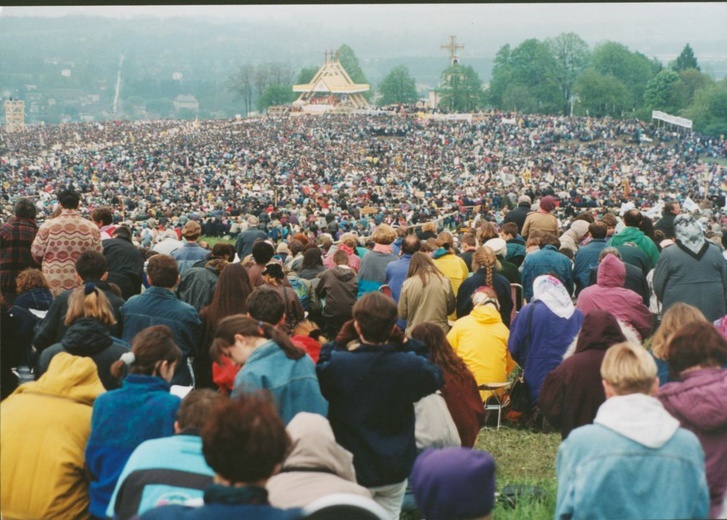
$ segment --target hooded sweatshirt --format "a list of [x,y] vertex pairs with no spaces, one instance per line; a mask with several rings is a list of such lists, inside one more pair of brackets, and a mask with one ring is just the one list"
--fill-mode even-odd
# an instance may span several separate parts
[[107,327],[91,317],[76,319],[68,328],[61,342],[46,349],[41,354],[38,361],[38,376],[42,375],[47,369],[51,359],[60,352],[67,352],[75,356],[90,357],[96,363],[99,376],[106,390],[112,390],[118,388],[121,384],[110,374],[110,366],[121,357],[123,353],[130,351],[129,345],[117,338],[112,337]]
[[648,337],[651,333],[653,325],[653,316],[649,310],[644,304],[642,298],[636,292],[623,288],[626,276],[626,269],[622,261],[613,255],[607,255],[600,263],[597,276],[597,284],[584,289],[578,296],[577,308],[585,314],[595,310],[606,310],[610,312],[618,319],[634,328],[642,338]]
[[268,498],[271,505],[281,508],[303,507],[317,499],[333,493],[349,493],[371,498],[370,492],[364,487],[357,484],[352,454],[337,443],[328,420],[321,415],[301,412],[294,417],[286,428],[292,441],[292,445],[290,453],[284,462],[281,471],[267,482]]
[[575,353],[566,359],[545,377],[538,399],[538,404],[542,412],[552,425],[559,429],[564,440],[574,428],[592,423],[600,406],[605,400],[605,395],[601,381],[600,368],[606,350],[612,345],[626,340],[617,320],[612,314],[603,310],[595,310],[586,315],[576,343]]
[[695,435],[680,427],[678,423],[654,397],[638,393],[608,398],[600,407],[593,424],[574,429],[560,445],[557,458],[558,491],[555,518],[585,519],[628,518],[652,519],[673,518],[706,518],[709,508],[709,496],[704,470],[704,454]]
[[91,428],[92,405],[97,396],[105,392],[98,377],[96,367],[91,359],[60,353],[53,359],[47,372],[37,381],[22,385],[2,403],[0,414],[1,474],[1,513],[3,518],[87,518],[88,496],[88,483],[84,469],[84,452]]
[[343,266],[336,266],[327,270],[320,276],[320,280],[316,288],[316,293],[322,300],[324,297],[326,302],[322,312],[323,318],[331,318],[350,319],[352,314],[352,309],[356,299],[358,285],[356,273],[352,268]]
[[662,403],[667,411],[680,422],[682,427],[695,433],[705,451],[707,479],[710,491],[710,516],[717,517],[720,512],[723,497],[727,491],[727,370],[718,368],[706,368],[681,373],[679,382],[668,383],[659,390],[657,397]]

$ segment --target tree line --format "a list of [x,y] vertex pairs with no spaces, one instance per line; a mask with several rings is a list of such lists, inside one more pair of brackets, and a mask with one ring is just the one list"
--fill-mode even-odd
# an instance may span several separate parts
[[[504,45],[497,52],[489,85],[484,85],[474,67],[456,63],[444,69],[436,91],[440,100],[439,109],[449,112],[467,112],[489,109],[532,114],[650,119],[652,109],[693,119],[695,129],[707,134],[718,135],[727,133],[727,78],[717,81],[702,71],[692,48],[688,43],[674,61],[665,66],[655,58],[650,58],[618,42],[608,41],[597,44],[592,48],[576,33],[565,33],[545,40],[527,39],[515,47]],[[244,65],[230,79],[228,87],[241,97],[246,111],[250,112],[254,105],[260,112],[273,105],[290,103],[296,98],[291,89],[295,75],[289,67],[278,64],[264,64],[256,66]],[[407,67],[401,65],[393,68],[365,97],[380,106],[395,104],[413,104],[422,97]],[[338,50],[339,59],[355,83],[369,83],[352,48],[344,44]],[[306,67],[298,72],[296,83],[309,83],[319,67]]]

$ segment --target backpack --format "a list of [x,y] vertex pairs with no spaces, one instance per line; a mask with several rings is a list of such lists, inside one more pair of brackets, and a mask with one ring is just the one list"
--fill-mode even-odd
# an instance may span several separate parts
[[307,285],[297,277],[295,278],[289,277],[288,280],[292,289],[293,289],[301,304],[301,305],[305,311],[310,311],[310,298]]

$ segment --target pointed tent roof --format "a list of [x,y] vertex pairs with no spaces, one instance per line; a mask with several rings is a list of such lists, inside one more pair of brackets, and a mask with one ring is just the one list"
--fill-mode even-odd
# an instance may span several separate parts
[[313,92],[320,93],[347,94],[352,94],[370,91],[370,84],[355,84],[337,59],[333,59],[326,62],[316,74],[310,83],[295,85],[293,87],[293,92],[309,93]]

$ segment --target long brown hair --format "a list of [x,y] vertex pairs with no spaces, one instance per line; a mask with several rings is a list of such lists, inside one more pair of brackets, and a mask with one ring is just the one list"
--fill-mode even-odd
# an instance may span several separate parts
[[430,322],[425,322],[416,326],[411,332],[411,337],[423,343],[429,347],[429,360],[438,366],[444,371],[450,373],[454,379],[464,384],[473,384],[477,386],[475,378],[464,362],[455,352],[446,338],[444,331],[440,326]]
[[270,324],[239,314],[237,315],[229,316],[220,321],[215,331],[214,338],[210,350],[210,356],[214,361],[219,363],[224,349],[235,343],[235,334],[247,337],[259,337],[273,340],[281,349],[289,359],[297,360],[306,355],[304,350],[294,345],[288,336],[280,332]]
[[220,320],[228,316],[246,313],[248,309],[247,300],[252,291],[247,269],[239,263],[233,263],[224,268],[220,274],[211,302],[200,311],[200,317],[205,321],[210,337]]
[[110,371],[113,376],[118,379],[127,372],[133,374],[158,376],[158,363],[165,361],[170,365],[178,362],[182,357],[182,352],[176,344],[171,329],[165,325],[155,325],[142,330],[133,338],[132,345],[133,360],[127,363],[123,357],[111,365]]
[[407,277],[408,278],[418,275],[422,281],[422,285],[426,285],[428,283],[430,276],[443,276],[441,272],[433,261],[430,256],[425,253],[419,252],[415,252],[412,256],[409,266]]

